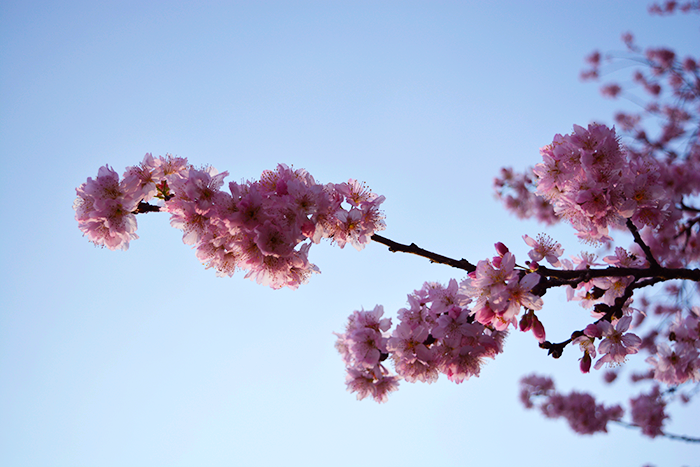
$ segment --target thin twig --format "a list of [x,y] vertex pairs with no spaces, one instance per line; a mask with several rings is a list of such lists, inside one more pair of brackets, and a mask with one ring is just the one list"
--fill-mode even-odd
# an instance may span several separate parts
[[[658,436],[663,436],[670,439],[675,440],[688,442],[693,443],[700,443],[700,438],[692,437],[683,435],[679,435],[663,432]],[[610,421],[618,424],[624,427],[629,428],[642,428],[638,425],[629,423],[618,420],[610,420]]]

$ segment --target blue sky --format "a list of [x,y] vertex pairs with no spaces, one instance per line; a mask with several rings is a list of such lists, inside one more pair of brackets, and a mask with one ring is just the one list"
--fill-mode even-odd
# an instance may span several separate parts
[[[323,272],[296,291],[273,291],[237,276],[221,279],[203,268],[164,215],[138,216],[140,238],[126,252],[98,249],[82,237],[73,218],[74,189],[106,163],[121,172],[148,153],[177,155],[230,172],[229,180],[250,179],[281,162],[305,168],[321,182],[363,181],[386,198],[387,237],[474,262],[492,255],[494,241],[504,241],[520,259],[528,250],[520,236],[544,231],[543,227],[511,217],[492,197],[491,182],[501,166],[524,167],[538,162],[538,149],[577,124],[610,123],[613,111],[627,104],[600,98],[596,86],[578,81],[584,57],[594,49],[621,50],[620,33],[633,31],[641,45],[668,45],[685,53],[696,52],[700,24],[697,16],[649,17],[646,1],[528,2],[59,2],[5,1],[0,4],[0,192],[5,203],[0,262],[0,464],[9,466],[374,465],[602,465],[688,465],[700,458],[699,447],[661,439],[651,441],[615,425],[607,436],[576,437],[563,421],[550,421],[522,408],[517,399],[517,379],[533,371],[552,374],[562,390],[595,390],[607,404],[626,399],[626,383],[602,387],[598,375],[579,375],[576,352],[567,352],[558,362],[547,357],[530,335],[511,334],[504,354],[483,369],[481,377],[456,386],[443,378],[436,385],[403,384],[386,405],[360,401],[345,391],[343,365],[332,344],[352,310],[383,304],[390,317],[405,304],[406,295],[426,282],[465,277],[458,271],[372,244],[361,252],[322,244],[311,249],[311,259]],[[554,340],[587,321],[587,312],[550,293],[540,316]],[[698,401],[671,411],[673,432],[698,435]],[[566,225],[550,230],[572,255],[583,249]]]

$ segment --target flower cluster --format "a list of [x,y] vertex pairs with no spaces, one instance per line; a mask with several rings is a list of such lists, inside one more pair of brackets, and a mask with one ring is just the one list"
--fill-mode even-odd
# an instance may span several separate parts
[[[74,206],[79,227],[92,243],[112,249],[127,249],[130,240],[137,238],[135,213],[161,210],[171,213],[171,225],[182,230],[184,243],[193,245],[201,262],[208,268],[214,268],[218,275],[232,275],[238,268],[247,271],[246,277],[276,289],[283,287],[295,288],[319,269],[307,260],[310,245],[326,238],[342,247],[349,243],[359,250],[369,242],[374,232],[384,229],[383,214],[378,207],[385,200],[354,180],[339,184],[318,184],[310,174],[302,169],[294,170],[281,163],[275,171],[265,171],[259,181],[229,182],[228,192],[221,189],[228,172],[219,173],[211,167],[198,169],[188,164],[186,159],[169,156],[155,158],[147,153],[140,166],[127,168],[121,181],[117,173],[107,166],[101,168],[95,181],[90,178],[76,190],[78,197]],[[161,208],[147,204],[154,197],[164,200]]]
[[539,310],[542,306],[542,299],[531,293],[532,288],[538,284],[540,277],[537,273],[527,273],[515,270],[515,256],[501,243],[497,243],[496,247],[499,254],[491,259],[479,261],[475,270],[469,274],[463,285],[468,296],[475,299],[473,310],[476,320],[480,323],[492,326],[498,330],[505,330],[510,323],[517,328],[517,318],[521,307],[531,310]]
[[151,199],[157,191],[154,179],[159,177],[165,179],[166,166],[171,165],[176,172],[168,175],[177,177],[184,168],[184,164],[179,164],[177,159],[154,158],[147,153],[140,166],[127,168],[122,181],[116,172],[107,165],[100,168],[96,179],[88,178],[86,182],[76,189],[77,197],[74,204],[75,216],[81,230],[92,243],[112,249],[128,249],[129,241],[139,237],[135,234],[137,225],[135,213],[141,201]]
[[621,148],[614,129],[592,123],[587,129],[575,124],[573,134],[555,136],[553,143],[541,149],[543,162],[535,166],[534,171],[538,178],[537,193],[552,204],[557,215],[569,221],[582,239],[594,242],[609,241],[608,226],[623,225],[625,219],[631,219],[638,224],[656,227],[665,219],[667,203],[665,192],[660,183],[655,160],[650,157],[628,160]]
[[657,353],[646,360],[652,366],[654,373],[654,379],[670,385],[677,385],[689,381],[700,382],[700,307],[692,307],[690,313],[685,316],[679,311],[675,313],[675,318],[668,331],[668,338],[671,345],[664,342],[656,346]]
[[631,412],[633,423],[641,427],[643,434],[652,438],[663,434],[662,427],[665,419],[670,417],[665,413],[666,403],[662,397],[658,385],[655,385],[649,394],[640,394],[638,397],[630,399]]
[[349,391],[357,392],[357,399],[363,399],[369,396],[373,397],[377,402],[386,402],[389,393],[398,389],[399,378],[391,374],[382,363],[388,356],[387,343],[388,339],[386,333],[391,325],[391,319],[383,317],[383,307],[379,305],[371,311],[356,311],[349,317],[345,334],[337,334],[336,347],[340,353],[347,368],[346,383]]
[[518,173],[509,167],[503,167],[499,177],[495,177],[493,185],[496,198],[500,200],[508,210],[515,214],[519,219],[535,218],[540,222],[549,225],[555,224],[559,220],[554,211],[551,204],[545,199],[535,194],[536,184],[536,177],[531,167],[522,173]]
[[[625,136],[625,150],[630,161],[656,161],[653,178],[664,188],[663,201],[658,204],[658,209],[648,209],[639,214],[647,221],[638,223],[652,227],[644,229],[642,236],[659,262],[664,261],[668,267],[682,267],[700,259],[700,231],[696,228],[699,210],[690,203],[700,191],[700,119],[698,113],[700,98],[700,60],[692,56],[682,56],[666,47],[651,47],[644,50],[636,44],[632,33],[626,33],[621,36],[628,54],[603,56],[596,51],[586,59],[590,68],[582,73],[583,79],[596,79],[602,75],[611,76],[606,70],[601,70],[609,63],[611,70],[629,69],[629,65],[633,66],[632,78],[624,80],[624,85],[613,82],[603,84],[600,92],[609,97],[624,96],[640,104],[641,110],[635,113],[617,112],[614,120]],[[667,1],[652,6],[650,11],[659,14],[700,11],[700,3]],[[649,183],[643,179],[638,184]]]
[[[369,396],[380,402],[384,402],[389,391],[396,390],[399,376],[408,382],[424,382],[431,383],[437,380],[440,373],[445,374],[451,382],[460,383],[472,376],[478,376],[482,366],[488,358],[492,359],[503,350],[503,342],[507,333],[475,321],[471,311],[467,306],[471,301],[461,290],[454,278],[446,287],[436,283],[425,283],[423,287],[408,296],[408,307],[398,311],[399,323],[390,335],[388,331],[391,321],[379,319],[384,311],[379,305],[373,312],[356,311],[350,316],[345,333],[338,335],[336,346],[340,352],[347,367],[347,389],[356,393],[359,400]],[[398,376],[390,375],[381,362],[388,358],[392,359]]]
[[594,397],[589,394],[575,391],[565,395],[556,391],[553,381],[549,378],[536,375],[531,375],[521,379],[521,390],[520,397],[521,401],[526,408],[532,408],[536,406],[531,399],[536,398],[541,400],[538,406],[541,412],[548,418],[565,418],[572,429],[579,434],[593,434],[599,432],[607,432],[607,422],[621,420],[624,413],[623,409],[618,405],[607,407],[603,404],[597,404]]

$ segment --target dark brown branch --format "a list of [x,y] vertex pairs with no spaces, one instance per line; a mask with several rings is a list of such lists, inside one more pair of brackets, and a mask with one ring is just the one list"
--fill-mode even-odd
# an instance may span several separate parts
[[700,269],[681,269],[667,268],[659,266],[646,268],[624,268],[611,266],[603,269],[565,270],[558,270],[540,266],[536,272],[545,277],[555,278],[567,281],[571,280],[587,282],[591,279],[601,277],[623,277],[630,276],[636,279],[655,277],[664,280],[670,280],[679,279],[700,282]]
[[[640,287],[638,283],[632,282],[625,289],[623,295],[616,298],[612,306],[602,303],[597,304],[594,308],[596,312],[606,313],[593,324],[596,324],[602,321],[606,321],[611,322],[613,318],[619,319],[624,315],[623,310],[624,306],[633,294],[633,290]],[[576,338],[584,335],[584,330],[579,330],[572,333],[571,337],[565,341],[557,343],[552,343],[548,341],[539,344],[540,348],[548,350],[548,355],[552,355],[555,358],[559,358],[563,353],[566,346],[572,342]],[[646,283],[648,279],[640,282]]]
[[137,214],[152,212],[160,212],[160,207],[158,206],[143,202],[139,202],[137,209],[132,213]]
[[[550,269],[541,265],[536,272],[545,278],[545,282],[541,282],[537,287],[541,289],[541,295],[549,288],[564,285],[570,285],[574,287],[581,282],[586,282],[598,277],[623,277],[630,276],[637,280],[643,278],[655,278],[656,282],[676,279],[689,280],[700,282],[700,269],[674,269],[661,267],[657,265],[645,269],[610,267],[603,269],[566,270]],[[375,233],[370,239],[376,242],[387,246],[390,251],[408,253],[423,257],[434,263],[443,264],[472,273],[477,267],[465,259],[456,260],[421,248],[414,243],[407,245],[399,243]],[[150,212],[158,212],[162,209],[158,206],[140,202],[133,214],[138,214]]]
[[681,201],[679,209],[687,211],[700,213],[700,209],[684,204],[685,203]]
[[658,267],[659,265],[653,256],[651,250],[647,244],[643,240],[637,228],[634,224],[631,219],[627,219],[626,225],[632,234],[635,242],[640,246],[644,253],[649,263],[653,267]]
[[447,265],[470,272],[475,271],[476,267],[465,259],[457,260],[425,250],[419,247],[414,243],[407,245],[401,244],[375,233],[371,238],[372,240],[388,247],[390,252],[400,252],[409,253],[429,259],[433,263],[438,263]]

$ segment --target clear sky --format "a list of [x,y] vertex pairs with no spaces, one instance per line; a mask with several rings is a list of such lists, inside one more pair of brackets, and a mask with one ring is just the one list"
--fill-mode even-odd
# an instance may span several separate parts
[[[481,377],[456,386],[444,378],[432,385],[404,383],[383,406],[345,392],[343,365],[332,344],[351,311],[381,303],[391,317],[423,282],[464,278],[462,272],[371,244],[362,253],[325,244],[312,247],[311,259],[323,272],[296,291],[267,289],[239,276],[223,279],[203,268],[164,215],[138,216],[140,238],[124,253],[95,248],[79,233],[73,214],[74,189],[107,162],[120,173],[148,153],[177,155],[230,172],[229,180],[255,178],[280,162],[305,168],[322,183],[360,179],[386,198],[387,237],[474,262],[493,255],[493,242],[504,241],[520,259],[528,250],[520,235],[540,233],[545,228],[513,218],[492,198],[491,182],[503,164],[523,168],[538,162],[538,149],[577,124],[610,123],[613,111],[627,104],[603,100],[595,85],[577,80],[585,56],[594,49],[621,50],[620,33],[633,31],[641,45],[669,45],[685,53],[698,52],[699,16],[648,17],[645,1],[282,2],[4,1],[0,5],[0,192],[4,200],[0,279],[0,466],[358,466],[542,466],[697,465],[700,447],[661,439],[651,441],[619,426],[610,426],[610,435],[576,436],[563,421],[546,420],[518,403],[517,379],[535,370],[552,375],[562,390],[595,390],[607,404],[625,400],[627,383],[601,387],[599,375],[579,375],[576,351],[569,351],[557,362],[544,355],[530,334],[511,334],[504,354],[483,369]],[[553,340],[561,340],[587,319],[587,312],[548,293],[542,318]],[[672,410],[670,431],[699,436],[697,402]],[[567,226],[551,230],[573,255],[582,249]]]

